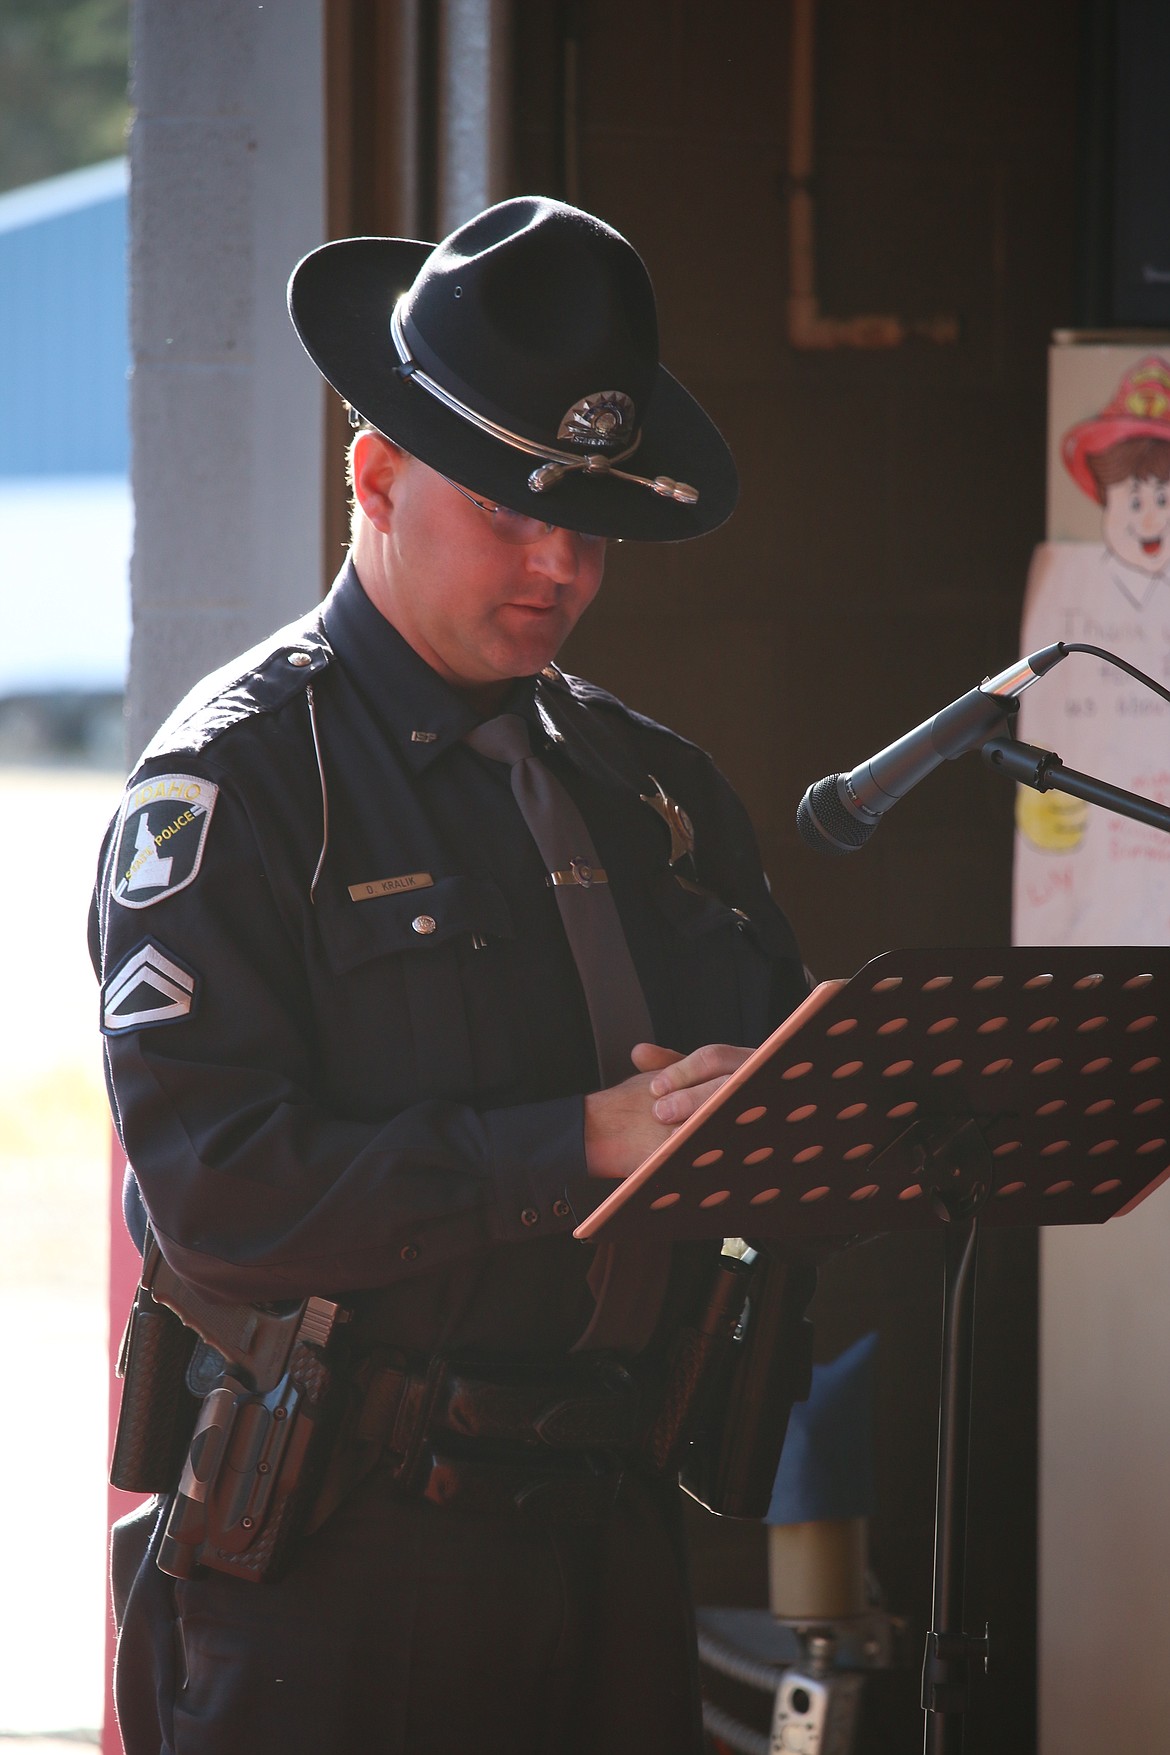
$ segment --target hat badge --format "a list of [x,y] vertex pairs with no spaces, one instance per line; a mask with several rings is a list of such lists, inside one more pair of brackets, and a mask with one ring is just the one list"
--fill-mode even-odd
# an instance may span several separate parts
[[1125,410],[1139,418],[1166,419],[1170,411],[1170,380],[1165,372],[1147,368],[1144,372],[1136,372],[1132,375],[1130,392],[1125,396]]
[[1129,416],[1139,420],[1165,422],[1170,416],[1170,366],[1158,356],[1147,356],[1127,373],[1119,385],[1112,400],[1100,418],[1122,418]]
[[623,392],[614,390],[594,393],[578,400],[567,410],[559,424],[557,439],[590,450],[604,450],[630,444],[635,432],[636,410],[633,400]]

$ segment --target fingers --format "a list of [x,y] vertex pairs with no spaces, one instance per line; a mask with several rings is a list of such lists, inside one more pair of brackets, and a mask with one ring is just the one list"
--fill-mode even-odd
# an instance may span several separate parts
[[637,1043],[631,1051],[631,1061],[638,1072],[644,1073],[657,1071],[682,1059],[682,1055],[677,1051],[650,1043]]
[[748,1048],[724,1044],[707,1044],[663,1067],[651,1081],[650,1089],[652,1096],[661,1097],[713,1078],[724,1078],[737,1069],[753,1051]]
[[725,1044],[707,1044],[687,1055],[649,1043],[639,1043],[631,1050],[631,1061],[637,1070],[628,1080],[585,1097],[585,1143],[588,1174],[612,1179],[624,1177],[669,1137],[669,1131],[690,1117],[752,1053],[749,1048]]
[[700,1105],[726,1082],[725,1078],[716,1078],[657,1099],[654,1103],[652,1113],[657,1121],[671,1126],[675,1126],[691,1117]]

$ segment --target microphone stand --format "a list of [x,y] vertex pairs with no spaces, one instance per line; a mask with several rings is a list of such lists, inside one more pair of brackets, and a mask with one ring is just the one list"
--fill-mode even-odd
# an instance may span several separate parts
[[1091,775],[1064,767],[1058,754],[1007,737],[990,739],[982,745],[982,755],[992,768],[1006,777],[1041,792],[1057,790],[1164,832],[1170,832],[1170,809]]

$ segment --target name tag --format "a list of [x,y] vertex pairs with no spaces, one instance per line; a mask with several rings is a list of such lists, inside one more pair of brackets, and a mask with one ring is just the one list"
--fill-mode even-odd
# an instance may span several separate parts
[[348,893],[355,902],[371,898],[433,887],[433,878],[429,872],[420,872],[348,885]]

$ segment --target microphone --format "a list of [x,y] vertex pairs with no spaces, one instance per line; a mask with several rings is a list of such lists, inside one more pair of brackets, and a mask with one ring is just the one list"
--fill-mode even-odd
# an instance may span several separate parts
[[1029,685],[1069,654],[1061,641],[1032,654],[973,689],[847,774],[828,775],[808,788],[797,810],[797,829],[807,845],[827,854],[844,854],[858,849],[871,837],[885,811],[937,766],[976,748],[1003,730],[1004,721],[1014,713],[1018,697]]

